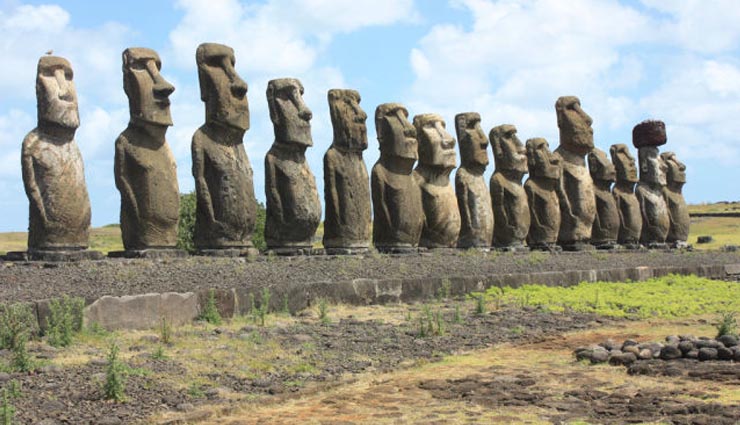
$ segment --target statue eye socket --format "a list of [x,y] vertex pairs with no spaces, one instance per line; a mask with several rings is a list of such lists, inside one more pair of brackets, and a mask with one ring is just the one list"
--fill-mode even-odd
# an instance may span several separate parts
[[147,68],[147,62],[143,61],[137,61],[130,62],[129,67],[132,71],[133,70],[139,71],[144,70]]

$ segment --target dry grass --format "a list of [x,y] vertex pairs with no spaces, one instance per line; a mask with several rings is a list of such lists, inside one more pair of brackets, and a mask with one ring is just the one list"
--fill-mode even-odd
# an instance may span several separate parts
[[722,213],[733,212],[740,213],[740,201],[733,202],[728,202],[706,203],[689,205],[689,213]]
[[[706,250],[713,249],[718,249],[726,245],[740,245],[740,218],[736,217],[696,217],[691,220],[690,234],[688,242],[698,249]],[[697,236],[709,235],[713,237],[713,242],[706,244],[696,244]]]
[[[110,225],[97,228],[92,228],[90,232],[90,249],[103,252],[104,254],[110,251],[122,250],[123,248],[120,229],[118,225]],[[27,248],[27,232],[8,232],[4,233],[0,233],[0,254],[4,254],[10,251],[25,251]]]

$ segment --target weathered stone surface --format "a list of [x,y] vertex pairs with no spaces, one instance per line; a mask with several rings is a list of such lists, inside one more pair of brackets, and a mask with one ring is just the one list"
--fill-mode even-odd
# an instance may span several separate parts
[[54,56],[44,56],[39,59],[37,70],[36,87],[38,122],[36,127],[23,139],[21,159],[24,186],[29,202],[28,252],[61,250],[76,251],[87,248],[91,215],[91,209],[85,181],[82,156],[74,139],[75,132],[79,125],[79,116],[77,98],[71,65],[66,59]]
[[640,205],[642,220],[641,242],[647,246],[658,248],[664,246],[670,225],[670,221],[667,204],[663,195],[663,188],[666,183],[666,167],[665,163],[658,153],[658,147],[641,147],[638,152],[640,167],[640,179],[635,192]]
[[678,247],[686,246],[689,234],[690,220],[688,208],[682,193],[682,188],[686,182],[686,168],[684,164],[680,162],[674,152],[665,152],[660,155],[667,167],[666,181],[667,183],[663,190],[663,194],[667,205],[670,221],[670,225],[666,240],[666,242],[673,244]]
[[639,248],[639,244],[642,228],[642,217],[640,209],[640,204],[635,194],[635,185],[638,181],[637,169],[634,157],[630,153],[628,147],[624,144],[615,144],[610,147],[610,155],[616,171],[616,183],[612,191],[619,215],[620,224],[617,242],[627,248]]
[[139,295],[115,297],[107,296],[102,297],[85,308],[83,313],[85,327],[95,322],[107,330],[126,329],[151,329],[160,325],[163,317],[173,326],[178,326],[188,323],[199,315],[198,296],[194,293],[171,293],[155,293]]
[[561,225],[558,238],[559,244],[565,249],[573,250],[586,248],[591,236],[596,213],[595,198],[592,179],[586,167],[584,156],[594,148],[593,139],[592,119],[581,107],[580,100],[573,96],[565,96],[558,99],[555,105],[560,136],[560,144],[555,151],[562,157],[562,175],[558,192],[561,211]]
[[247,96],[247,84],[239,76],[234,68],[235,60],[233,48],[220,44],[204,43],[197,48],[196,55],[201,94],[201,100],[205,103],[206,121],[195,133],[192,139],[192,173],[195,180],[197,199],[194,245],[199,249],[206,250],[252,248],[251,240],[256,221],[257,207],[253,184],[253,173],[243,143],[244,134],[251,127]]
[[494,227],[494,218],[490,194],[483,175],[489,162],[487,150],[489,143],[485,133],[480,124],[481,119],[479,113],[469,112],[455,115],[455,123],[461,158],[461,165],[458,169],[455,176],[455,189],[461,221],[461,225],[458,243],[458,248],[486,248],[491,247]]
[[604,152],[595,147],[588,155],[589,170],[594,184],[594,189],[596,204],[596,214],[592,230],[591,243],[598,248],[603,248],[608,249],[616,246],[620,225],[619,211],[614,196],[612,195],[611,186],[616,181],[616,171],[614,166],[609,160]]
[[633,143],[634,147],[639,149],[643,147],[657,147],[666,144],[667,142],[666,128],[664,122],[657,120],[647,120],[640,123],[633,128]]
[[129,99],[130,119],[128,126],[117,139],[115,145],[115,165],[114,170],[116,185],[121,195],[121,229],[124,248],[128,250],[143,250],[149,248],[175,247],[177,239],[177,228],[179,217],[179,194],[175,159],[165,139],[167,128],[172,125],[169,96],[175,88],[160,75],[161,62],[157,52],[146,48],[128,48],[123,53],[124,90]]
[[414,116],[413,123],[417,134],[419,162],[414,172],[414,176],[420,188],[424,215],[424,225],[420,239],[419,246],[427,248],[435,248],[456,247],[461,225],[461,220],[454,189],[449,178],[450,173],[456,166],[455,139],[446,131],[444,119],[436,114],[423,114]]
[[265,236],[268,249],[310,249],[313,237],[321,219],[321,206],[314,176],[309,167],[305,157],[306,148],[313,146],[310,123],[313,114],[303,101],[302,95],[305,90],[299,80],[290,78],[270,80],[266,92],[270,114],[274,129],[275,139],[265,158],[265,173],[266,213]]
[[530,227],[530,217],[527,196],[521,182],[522,178],[527,172],[527,159],[525,148],[516,135],[517,131],[514,125],[505,124],[493,128],[490,132],[489,136],[493,149],[495,165],[495,171],[490,181],[490,190],[494,215],[494,223],[493,246],[504,249],[515,249],[523,246]]
[[368,248],[370,244],[372,222],[369,177],[362,153],[368,146],[366,123],[367,115],[360,105],[361,97],[357,91],[345,89],[333,89],[328,91],[328,100],[334,135],[332,144],[324,156],[324,195],[326,211],[325,215],[323,244],[328,253],[338,253],[337,249],[355,252]]
[[557,191],[561,173],[560,157],[550,151],[547,141],[542,138],[527,139],[526,146],[529,177],[524,185],[528,200],[531,222],[527,238],[527,242],[530,248],[551,250],[555,248],[561,220],[561,213]]
[[388,103],[377,106],[375,114],[375,122],[380,148],[380,157],[371,171],[371,185],[373,204],[373,242],[376,248],[381,251],[389,250],[410,249],[418,246],[424,220],[420,190],[412,174],[414,164],[418,158],[416,130],[408,120],[408,112],[403,105],[395,103]]

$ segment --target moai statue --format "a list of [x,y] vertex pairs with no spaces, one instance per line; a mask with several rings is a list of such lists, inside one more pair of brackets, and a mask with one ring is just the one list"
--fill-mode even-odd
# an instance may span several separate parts
[[380,148],[380,158],[372,168],[371,177],[371,185],[373,205],[373,243],[378,251],[390,253],[409,253],[416,252],[424,223],[424,216],[420,190],[412,174],[414,165],[418,157],[417,147],[416,130],[408,120],[408,112],[403,105],[395,103],[387,103],[377,106],[375,113],[375,125]]
[[196,131],[192,140],[192,171],[195,181],[197,199],[194,243],[200,254],[222,256],[254,255],[258,253],[251,240],[256,220],[257,208],[253,184],[253,173],[243,143],[244,134],[251,127],[247,96],[247,85],[239,76],[234,68],[235,58],[233,49],[222,44],[204,43],[199,46],[195,53],[201,92],[201,99],[205,104],[205,124]]
[[558,99],[555,105],[560,136],[560,143],[555,152],[559,154],[562,159],[562,174],[559,190],[559,197],[561,212],[561,226],[559,231],[558,242],[565,250],[573,251],[591,249],[589,242],[596,213],[595,199],[593,182],[585,163],[585,157],[594,147],[593,138],[592,119],[581,107],[579,99],[573,96],[565,96]]
[[615,200],[612,194],[611,187],[616,179],[616,169],[604,152],[595,147],[588,155],[589,171],[594,183],[594,189],[596,205],[596,215],[593,226],[591,239],[591,243],[598,249],[616,249],[620,225],[619,211]]
[[494,215],[494,221],[493,246],[498,249],[510,251],[516,251],[527,250],[524,245],[530,226],[530,212],[526,193],[522,185],[522,178],[527,172],[527,159],[525,147],[518,138],[515,126],[506,124],[492,128],[489,135],[494,155],[495,171],[490,181],[490,190]]
[[612,194],[615,200],[620,220],[620,226],[617,240],[620,245],[627,249],[639,249],[642,226],[642,217],[640,209],[640,205],[634,191],[635,185],[638,181],[637,169],[634,157],[631,155],[627,146],[623,144],[616,144],[611,146],[610,151],[611,158],[616,170],[616,183],[612,191]]
[[664,122],[655,120],[647,120],[633,127],[633,144],[638,150],[638,155],[640,170],[639,182],[636,188],[636,196],[640,205],[642,221],[641,243],[649,248],[661,249],[666,247],[665,243],[670,226],[670,221],[668,209],[663,193],[663,189],[666,184],[666,164],[660,156],[658,146],[664,145],[667,141]]
[[86,187],[82,157],[74,138],[76,130],[79,126],[79,117],[76,93],[71,65],[66,59],[54,56],[43,56],[38,63],[36,85],[38,124],[24,139],[22,145],[22,165],[23,181],[29,204],[28,253],[10,253],[9,258],[54,261],[64,261],[101,258],[100,252],[87,251],[91,213],[90,203]]
[[321,219],[321,206],[314,176],[310,169],[305,156],[306,149],[313,145],[310,122],[313,114],[303,101],[304,88],[299,80],[291,78],[270,80],[266,92],[271,120],[273,124],[275,139],[265,158],[265,177],[266,209],[265,238],[269,250],[279,255],[311,254],[312,240]]
[[366,252],[370,243],[372,222],[369,177],[362,153],[368,147],[366,123],[367,115],[359,104],[361,100],[358,91],[345,89],[332,89],[327,93],[334,136],[332,144],[324,156],[324,191],[326,210],[324,228],[323,244],[327,254],[352,254]]
[[128,126],[115,141],[115,161],[114,170],[116,186],[121,194],[121,230],[125,252],[110,252],[111,256],[141,257],[182,256],[185,252],[176,249],[179,214],[179,194],[175,159],[165,139],[166,130],[172,125],[169,96],[175,88],[160,75],[161,61],[156,51],[146,48],[128,48],[122,53],[124,90],[129,99],[130,119]]
[[687,205],[682,193],[682,188],[686,182],[685,164],[681,163],[673,152],[665,152],[660,155],[667,167],[667,185],[664,187],[663,192],[668,209],[670,221],[670,227],[667,235],[666,242],[670,244],[675,248],[688,248],[687,242],[689,233],[690,222],[690,218]]
[[470,112],[456,115],[455,120],[456,131],[460,148],[461,164],[456,173],[455,180],[455,188],[461,220],[461,227],[457,247],[462,248],[475,248],[488,251],[492,243],[494,220],[490,194],[483,174],[489,162],[487,151],[489,143],[487,137],[480,124],[481,120],[479,113]]
[[533,138],[526,141],[527,162],[529,173],[529,177],[523,186],[527,195],[530,213],[531,223],[527,237],[527,242],[530,249],[557,252],[562,250],[557,244],[557,239],[560,227],[561,215],[557,190],[561,176],[561,168],[560,157],[550,151],[548,142],[543,138]]
[[456,248],[461,225],[461,220],[454,188],[450,182],[449,175],[456,166],[455,139],[446,131],[444,119],[436,114],[422,114],[414,116],[413,123],[417,134],[419,162],[414,172],[414,176],[421,190],[422,204],[425,219],[419,246],[426,248]]

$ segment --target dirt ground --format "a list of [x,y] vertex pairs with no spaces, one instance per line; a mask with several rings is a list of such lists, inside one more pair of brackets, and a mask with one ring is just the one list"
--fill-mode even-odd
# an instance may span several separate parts
[[[593,366],[576,362],[571,353],[575,347],[612,338],[659,339],[671,333],[707,334],[713,330],[706,319],[654,322],[610,321],[591,315],[568,313],[556,314],[530,309],[488,306],[485,314],[476,314],[474,300],[449,300],[425,305],[351,306],[328,306],[328,322],[320,320],[318,310],[305,311],[296,316],[271,314],[263,327],[242,316],[220,326],[202,323],[173,330],[172,343],[163,344],[157,331],[104,334],[84,333],[69,348],[55,349],[37,341],[30,345],[41,370],[30,374],[0,374],[0,386],[9,387],[12,379],[20,383],[20,396],[12,399],[18,423],[44,424],[193,423],[235,424],[270,423],[621,423],[639,422],[733,424],[740,421],[740,364],[723,362],[674,364],[667,374],[663,364],[652,364],[639,374],[630,374],[625,367]],[[112,339],[118,342],[127,371],[126,402],[116,403],[102,399],[106,348]],[[0,359],[7,361],[11,353],[2,352]]]

